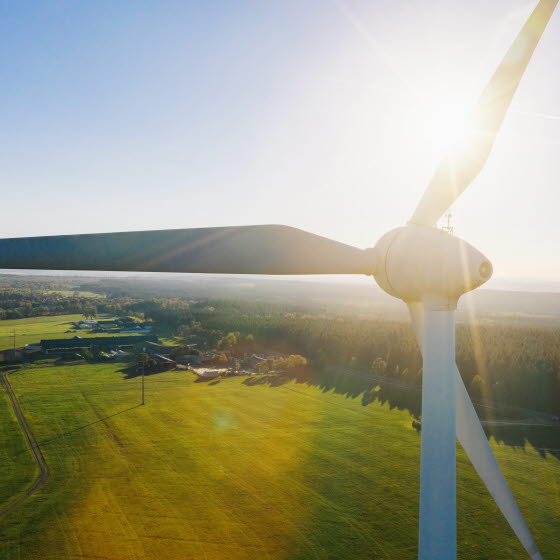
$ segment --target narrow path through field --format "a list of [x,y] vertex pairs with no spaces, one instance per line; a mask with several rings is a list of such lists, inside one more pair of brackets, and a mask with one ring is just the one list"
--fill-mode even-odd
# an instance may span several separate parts
[[0,510],[0,519],[6,516],[14,510],[42,487],[48,479],[49,473],[49,469],[35,438],[26,420],[17,398],[10,384],[6,373],[0,373],[0,380],[10,398],[15,415],[39,470],[39,475],[31,486],[21,493],[9,504]]
[[528,426],[533,427],[537,426],[541,427],[545,427],[560,428],[560,424],[542,421],[529,422],[521,420],[482,420],[481,423],[482,425],[499,426],[515,426],[524,427]]

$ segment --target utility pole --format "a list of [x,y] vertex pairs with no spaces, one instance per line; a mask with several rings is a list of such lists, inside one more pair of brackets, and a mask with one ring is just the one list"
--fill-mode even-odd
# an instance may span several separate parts
[[142,394],[141,405],[144,405],[145,403],[145,397],[144,399],[145,391],[145,376],[144,372],[145,368],[145,363],[146,362],[142,361]]

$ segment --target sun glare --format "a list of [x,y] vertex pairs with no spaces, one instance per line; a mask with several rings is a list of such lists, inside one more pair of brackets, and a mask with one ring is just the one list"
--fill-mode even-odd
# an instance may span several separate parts
[[458,103],[456,104],[440,104],[427,114],[429,122],[427,124],[429,137],[434,149],[443,154],[456,152],[461,150],[470,136],[472,131],[472,121],[467,107]]
[[434,103],[422,103],[417,108],[418,119],[414,126],[419,128],[414,132],[423,142],[427,142],[433,152],[439,155],[448,155],[459,152],[465,147],[473,131],[473,123],[469,104],[458,102],[440,102]]
[[474,127],[472,115],[473,100],[467,99],[464,93],[460,91],[449,91],[442,87],[437,89],[427,88],[421,95],[417,94],[408,107],[407,118],[409,134],[414,138],[418,144],[426,147],[435,155],[443,156],[459,152],[465,147],[472,134]]

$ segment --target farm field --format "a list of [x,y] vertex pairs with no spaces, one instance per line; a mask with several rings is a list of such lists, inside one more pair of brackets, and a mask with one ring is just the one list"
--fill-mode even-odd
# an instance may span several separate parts
[[[361,399],[323,391],[316,386],[271,378],[228,378],[213,382],[196,382],[192,373],[172,371],[148,376],[145,407],[138,406],[141,386],[135,374],[117,364],[30,368],[10,375],[10,380],[49,465],[51,477],[44,488],[9,517],[0,521],[0,558],[10,560],[78,558],[145,559],[345,559],[382,558],[415,559],[416,553],[420,435],[411,427],[410,413],[374,401],[363,407]],[[560,460],[528,447],[523,450],[493,443],[498,459],[546,560],[560,559]],[[458,453],[459,559],[515,560],[527,557],[460,449]]]
[[16,334],[16,347],[21,347],[31,343],[38,343],[41,339],[50,338],[71,338],[75,336],[85,337],[92,336],[115,336],[111,334],[98,333],[92,334],[85,330],[65,332],[72,328],[72,322],[84,319],[84,316],[77,314],[65,315],[34,317],[20,319],[4,320],[0,322],[0,350],[13,348],[14,342],[13,334],[15,328]]
[[8,396],[2,385],[0,385],[0,504],[0,511],[11,502],[12,497],[26,489],[32,482],[38,471],[30,453],[23,435],[18,425]]

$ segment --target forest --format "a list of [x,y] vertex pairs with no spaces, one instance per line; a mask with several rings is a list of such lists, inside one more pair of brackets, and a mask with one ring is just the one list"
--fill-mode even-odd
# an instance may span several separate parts
[[59,315],[66,314],[81,313],[83,308],[89,304],[92,298],[82,297],[76,295],[69,297],[54,293],[31,289],[4,288],[0,290],[0,319],[16,319],[49,315]]

